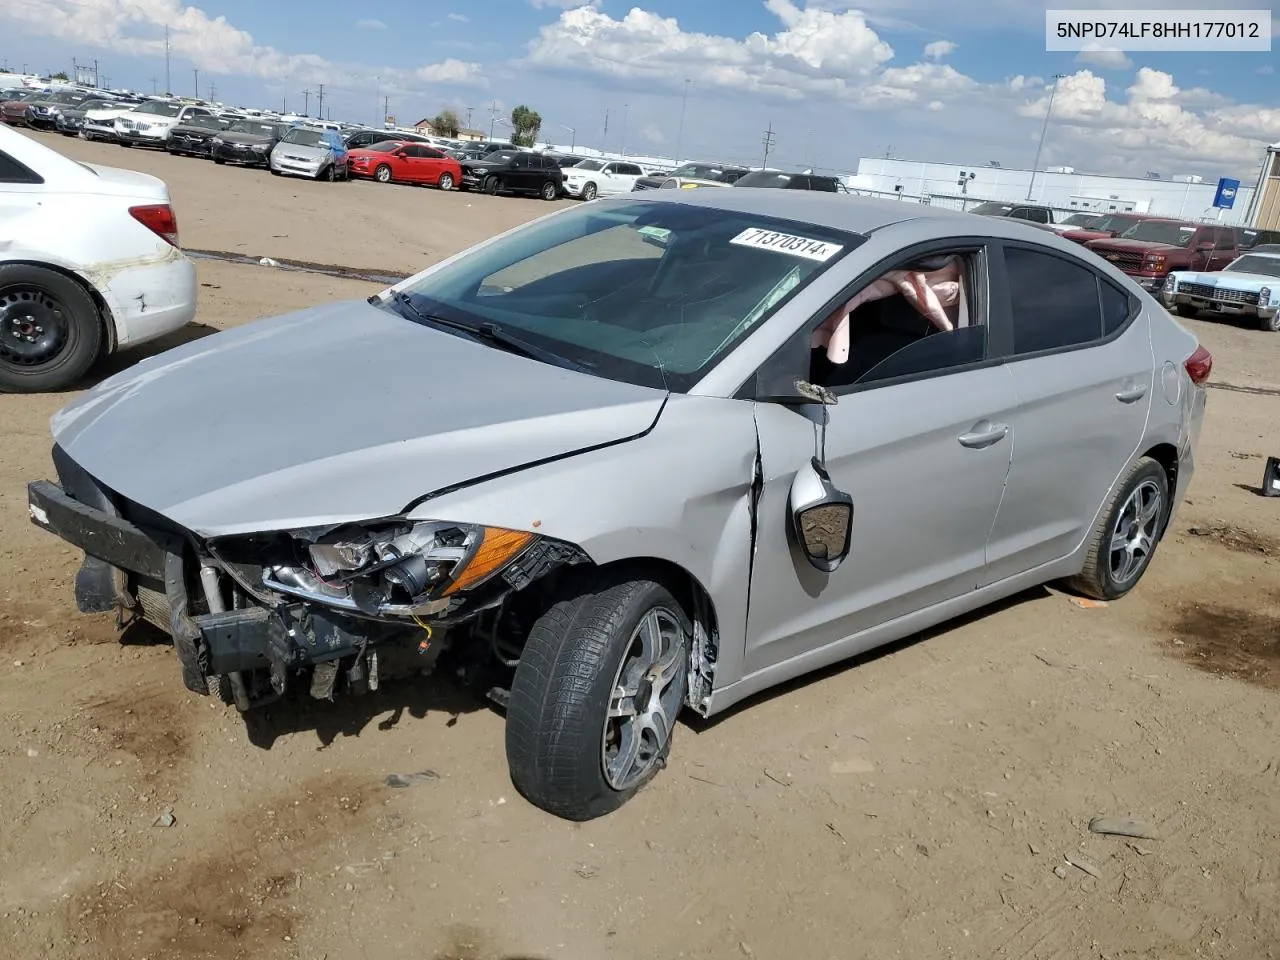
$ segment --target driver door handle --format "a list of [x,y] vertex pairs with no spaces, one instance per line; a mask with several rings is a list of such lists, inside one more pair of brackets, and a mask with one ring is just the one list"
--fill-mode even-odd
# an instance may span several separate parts
[[1115,395],[1116,399],[1123,403],[1135,403],[1146,395],[1148,387],[1144,384],[1136,384],[1128,386]]
[[976,425],[972,430],[961,435],[957,438],[961,445],[973,449],[981,449],[992,445],[1002,440],[1009,432],[1008,424],[994,423],[983,421]]

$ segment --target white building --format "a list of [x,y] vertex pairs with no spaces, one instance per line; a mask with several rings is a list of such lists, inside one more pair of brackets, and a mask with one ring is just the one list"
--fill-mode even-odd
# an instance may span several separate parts
[[1119,212],[1131,211],[1192,220],[1218,220],[1226,224],[1244,224],[1255,187],[1242,183],[1232,209],[1220,211],[1213,206],[1219,175],[1117,177],[1080,173],[1069,167],[1050,167],[1032,174],[1031,170],[1003,168],[989,164],[978,165],[920,162],[895,159],[860,158],[857,173],[845,181],[852,190],[880,195],[900,196],[903,200],[966,208],[988,200],[1028,202],[1049,206],[1059,211]]

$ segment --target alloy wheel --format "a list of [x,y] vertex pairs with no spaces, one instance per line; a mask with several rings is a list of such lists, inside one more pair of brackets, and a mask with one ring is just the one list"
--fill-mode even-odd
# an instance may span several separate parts
[[448,173],[445,173],[440,176],[438,183],[439,188],[444,191],[453,190],[454,182],[452,175]]
[[1163,508],[1163,495],[1159,486],[1154,480],[1146,479],[1135,488],[1126,499],[1114,525],[1109,546],[1109,569],[1116,586],[1125,586],[1137,578],[1150,560],[1158,537]]
[[644,616],[634,630],[615,676],[602,738],[601,757],[605,779],[614,790],[624,791],[644,780],[655,766],[664,762],[676,718],[681,708],[681,684],[676,682],[685,665],[685,636],[678,616],[663,607],[654,607]]

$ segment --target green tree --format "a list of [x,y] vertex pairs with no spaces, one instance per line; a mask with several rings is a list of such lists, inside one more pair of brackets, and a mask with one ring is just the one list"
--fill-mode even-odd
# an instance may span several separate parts
[[538,113],[523,105],[519,105],[513,109],[511,114],[512,134],[512,143],[519,146],[531,147],[535,144],[542,125],[542,118]]
[[437,114],[430,122],[433,129],[437,135],[452,138],[457,137],[461,126],[459,118],[455,111],[447,109]]
[[68,74],[64,71],[59,71],[51,74],[50,79],[59,81],[68,82],[70,78]]

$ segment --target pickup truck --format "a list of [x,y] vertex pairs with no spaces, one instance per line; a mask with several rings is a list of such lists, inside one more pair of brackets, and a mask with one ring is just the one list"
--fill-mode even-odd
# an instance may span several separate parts
[[1148,291],[1155,293],[1161,290],[1169,273],[1175,271],[1211,272],[1222,270],[1240,254],[1240,232],[1238,228],[1196,223],[1172,219],[1151,218],[1140,222],[1115,239],[1101,239],[1088,242],[1085,246],[1129,275]]

